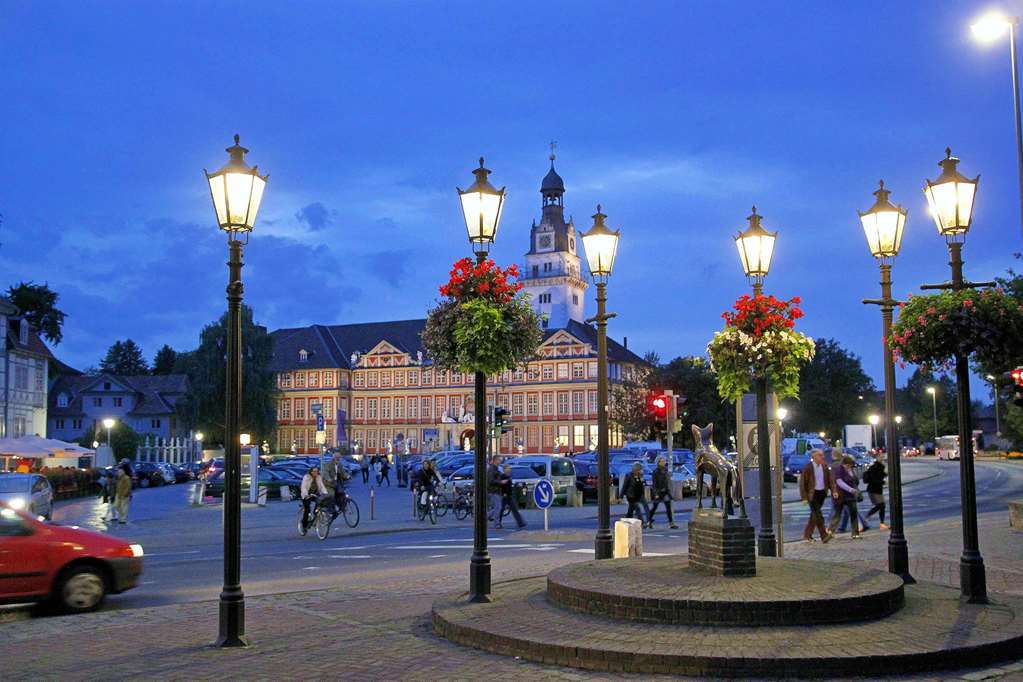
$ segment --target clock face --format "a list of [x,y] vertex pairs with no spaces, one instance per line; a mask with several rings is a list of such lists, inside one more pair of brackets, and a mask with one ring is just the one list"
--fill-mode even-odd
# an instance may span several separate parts
[[552,244],[552,239],[550,235],[542,235],[538,237],[539,248],[543,249],[550,248]]

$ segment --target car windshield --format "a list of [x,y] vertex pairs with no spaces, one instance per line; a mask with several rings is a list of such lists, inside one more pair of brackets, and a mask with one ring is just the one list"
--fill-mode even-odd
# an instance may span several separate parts
[[566,460],[556,460],[558,459],[552,461],[551,466],[551,471],[553,476],[573,476],[575,472],[574,473],[573,462]]
[[536,478],[537,475],[531,466],[513,466],[511,469],[511,475],[512,479],[523,479]]
[[6,493],[25,492],[29,490],[30,479],[26,478],[16,478],[0,477],[0,493]]

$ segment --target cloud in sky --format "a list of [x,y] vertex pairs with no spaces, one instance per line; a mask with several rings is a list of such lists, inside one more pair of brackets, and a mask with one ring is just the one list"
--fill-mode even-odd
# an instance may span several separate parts
[[335,212],[329,210],[320,202],[313,202],[303,207],[295,214],[295,218],[301,222],[309,226],[310,230],[317,231],[322,230],[334,221]]

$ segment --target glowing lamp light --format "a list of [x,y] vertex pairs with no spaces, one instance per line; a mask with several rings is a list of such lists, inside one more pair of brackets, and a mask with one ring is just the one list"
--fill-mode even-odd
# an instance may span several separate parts
[[779,407],[776,413],[778,420],[785,420],[788,415],[788,410],[783,407]]
[[1004,15],[999,12],[989,12],[983,16],[971,25],[971,31],[976,39],[982,42],[991,43],[1003,37],[1011,25],[1011,21]]
[[113,428],[116,423],[116,420],[109,418],[105,418],[102,422],[103,426],[107,429]]
[[735,239],[743,269],[747,277],[759,284],[769,272],[777,234],[767,231],[761,224],[762,216],[758,215],[754,205],[751,215],[747,217],[750,226],[744,231],[739,233]]
[[926,389],[927,393],[931,394],[933,396],[936,392],[936,388],[933,386],[928,386]]
[[470,242],[476,251],[486,251],[488,246],[495,241],[506,195],[504,186],[499,191],[489,182],[488,175],[492,172],[484,166],[484,159],[480,156],[480,166],[473,171],[475,182],[465,190],[457,189]]
[[895,418],[895,423],[897,424],[901,424],[903,420],[903,417],[900,415],[896,415]]
[[950,148],[946,148],[946,158],[939,162],[943,174],[935,181],[926,180],[924,191],[930,211],[939,232],[950,243],[963,241],[970,227],[979,175],[972,180],[961,174],[957,169],[959,159],[952,156]]
[[246,447],[250,445],[251,441],[251,436],[247,433],[240,433],[239,436],[239,440],[241,445]]
[[197,432],[195,435],[195,440],[201,443],[202,442],[204,438],[204,434],[201,432]]
[[236,134],[234,138],[234,145],[226,149],[230,156],[229,161],[220,169],[211,174],[204,170],[210,189],[218,224],[222,230],[228,233],[229,239],[236,239],[239,234],[247,235],[253,229],[269,174],[260,176],[257,167],[249,167],[244,160],[244,156],[249,150],[239,145],[240,137]]
[[873,192],[876,199],[875,204],[865,212],[858,212],[868,243],[872,255],[879,259],[891,259],[898,255],[901,245],[907,214],[907,210],[900,206],[894,205],[889,201],[890,191],[885,189],[884,183],[882,179],[879,183],[879,189]]
[[611,229],[605,224],[606,215],[602,213],[602,207],[598,204],[596,213],[592,216],[594,223],[590,230],[582,235],[584,247],[591,276],[597,281],[606,281],[611,274],[614,264],[620,236],[620,231]]
[[869,423],[873,426],[875,426],[879,423],[880,419],[878,415],[870,415],[868,419]]

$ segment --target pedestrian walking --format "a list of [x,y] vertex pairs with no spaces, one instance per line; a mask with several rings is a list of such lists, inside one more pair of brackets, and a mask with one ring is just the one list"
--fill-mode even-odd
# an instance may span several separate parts
[[521,529],[527,525],[522,518],[519,509],[512,477],[510,464],[506,464],[498,480],[501,493],[501,504],[497,513],[497,528],[502,528],[503,526],[501,522],[505,509],[508,508],[515,520],[519,529]]
[[363,483],[369,485],[369,457],[364,453],[360,461],[360,467],[362,475]]
[[[495,455],[491,457],[490,462],[487,468],[487,488],[490,504],[489,503],[488,521],[495,521],[495,515],[499,513],[502,507],[502,493],[501,482],[502,474],[499,456]],[[496,520],[500,524],[500,515]]]
[[639,517],[642,522],[643,527],[647,527],[650,523],[651,513],[645,498],[645,489],[646,485],[643,476],[643,472],[642,465],[637,461],[633,466],[632,472],[628,476],[623,489],[624,494],[628,502],[628,507],[626,518],[635,518],[635,514],[639,512],[640,505],[643,510],[643,515]]
[[381,482],[386,480],[388,487],[392,486],[391,485],[389,474],[391,467],[389,460],[386,456],[381,458],[379,472],[378,487]]
[[663,501],[665,508],[670,529],[678,528],[673,518],[672,501],[670,490],[670,482],[671,478],[666,458],[662,456],[657,459],[657,466],[652,477],[652,506],[649,515],[648,526],[653,529],[653,520],[659,504]]
[[822,507],[827,496],[835,494],[834,483],[831,470],[825,461],[823,450],[815,449],[811,453],[811,461],[804,466],[799,479],[800,496],[804,503],[808,504],[810,509],[810,516],[804,529],[803,540],[809,542],[813,541],[813,529],[817,529],[822,542],[826,543],[830,540],[830,536],[825,526]]
[[[850,516],[849,508],[845,507],[842,511],[838,531],[842,533],[846,532]],[[852,475],[852,485],[857,489],[857,502],[863,501],[863,494],[859,489],[860,479],[853,468]],[[867,522],[862,512],[859,511],[857,506],[857,513],[861,532],[872,528]]]
[[875,454],[875,462],[864,472],[863,480],[866,484],[868,495],[873,506],[867,513],[867,519],[875,513],[879,514],[880,527],[883,531],[888,528],[885,522],[886,503],[883,490],[887,475],[884,462],[884,456]]
[[117,478],[120,467],[115,467],[105,474],[101,482],[102,488],[102,502],[106,505],[104,510],[103,519],[105,521],[117,520],[116,506],[115,503]]
[[379,487],[382,480],[381,475],[382,467],[381,460],[379,456],[374,456],[372,461],[372,465],[376,481],[377,486]]
[[829,527],[829,532],[833,532],[840,519],[842,510],[847,508],[852,522],[852,538],[857,539],[861,537],[859,525],[859,518],[857,506],[857,500],[859,492],[855,484],[855,478],[852,472],[856,461],[850,456],[843,456],[839,470],[835,477],[835,483],[838,490],[838,506]]
[[129,503],[132,496],[132,479],[126,464],[119,467],[117,477],[115,492],[115,509],[114,513],[119,524],[126,524],[128,515]]

